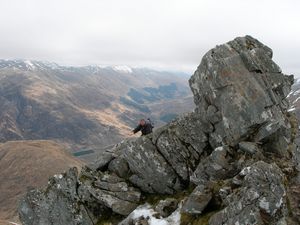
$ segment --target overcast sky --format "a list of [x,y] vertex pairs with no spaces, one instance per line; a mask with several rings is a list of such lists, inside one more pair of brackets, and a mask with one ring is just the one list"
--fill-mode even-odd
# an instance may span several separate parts
[[205,52],[216,45],[226,42],[237,36],[251,35],[266,44],[273,49],[275,61],[280,65],[285,73],[292,73],[300,75],[300,0],[294,0],[0,0],[0,58],[22,58],[53,61],[65,65],[83,65],[92,64],[142,66],[191,72],[195,70]]

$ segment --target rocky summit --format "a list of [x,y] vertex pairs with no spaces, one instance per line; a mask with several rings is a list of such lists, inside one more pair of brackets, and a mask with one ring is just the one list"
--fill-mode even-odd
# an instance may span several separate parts
[[20,203],[19,208],[20,219],[24,225],[74,225],[119,224],[125,225],[138,224],[164,224],[255,225],[269,224],[274,225],[299,224],[299,204],[297,195],[299,151],[296,143],[298,125],[294,115],[288,112],[289,104],[287,98],[294,80],[292,76],[284,75],[279,67],[272,60],[272,50],[251,36],[244,36],[216,47],[205,54],[199,66],[189,81],[194,97],[196,108],[194,112],[182,116],[152,133],[134,140],[129,139],[102,153],[94,163],[84,167],[80,173],[74,168],[63,174],[51,177],[45,190],[30,190]]

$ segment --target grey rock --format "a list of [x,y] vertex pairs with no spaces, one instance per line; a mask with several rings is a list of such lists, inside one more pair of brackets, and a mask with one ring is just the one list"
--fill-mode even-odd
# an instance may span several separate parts
[[33,190],[27,193],[27,195],[22,199],[19,207],[19,211],[20,219],[24,225],[41,225],[39,224],[48,225],[54,224],[57,225],[63,225],[67,224],[74,225],[93,225],[93,221],[90,219],[84,206],[79,203],[79,197],[76,189],[77,185],[77,169],[73,168],[65,174],[56,175],[49,180],[49,184],[47,188],[44,192],[37,190]]
[[201,116],[195,113],[191,113],[180,117],[168,125],[156,130],[152,135],[148,135],[135,140],[126,140],[119,144],[114,150],[114,155],[118,155],[108,164],[108,170],[116,174],[121,177],[129,177],[130,182],[141,189],[142,191],[150,193],[171,194],[182,189],[189,181],[190,175],[197,165],[208,144],[208,138],[206,133],[213,130],[212,124],[201,120]]
[[98,181],[94,182],[94,184],[95,186],[100,188],[101,189],[110,191],[115,192],[123,191],[125,192],[129,190],[128,187],[127,183],[126,182],[112,183],[100,181]]
[[215,124],[221,121],[222,119],[222,115],[220,111],[218,111],[218,109],[213,105],[209,105],[206,112],[206,117],[209,122],[213,124]]
[[101,170],[105,169],[108,165],[115,157],[113,153],[111,152],[104,152],[102,153],[101,153],[97,156],[97,160],[94,162],[87,165],[87,167],[93,170]]
[[278,154],[279,155],[282,157],[286,157],[288,158],[290,153],[289,152],[288,150],[290,146],[291,140],[291,129],[286,129],[285,127],[281,126],[277,129],[277,130],[260,141],[264,143],[263,146],[264,151]]
[[194,184],[199,185],[205,185],[208,181],[221,180],[226,178],[229,174],[229,172],[232,168],[230,164],[227,162],[230,160],[230,156],[228,156],[228,152],[229,148],[228,146],[224,146],[216,148],[207,158],[206,158],[200,162],[198,166],[194,172],[191,176],[190,179]]
[[246,153],[250,154],[254,154],[259,151],[257,146],[256,143],[250,142],[240,142],[239,144],[239,148]]
[[159,213],[159,215],[163,217],[164,218],[170,216],[178,207],[178,200],[173,198],[167,198],[167,199],[159,201],[155,208],[155,211]]
[[114,174],[110,174],[106,172],[107,173],[104,173],[101,177],[97,177],[97,179],[100,179],[100,181],[111,183],[116,183],[123,182],[126,180],[122,178],[121,178]]
[[287,215],[286,192],[284,185],[284,177],[279,167],[274,164],[268,164],[262,161],[260,161],[250,166],[245,168],[240,172],[239,176],[242,180],[242,186],[237,190],[228,196],[226,202],[228,207],[213,215],[209,221],[209,225],[228,225],[237,224],[260,225],[265,224],[265,219],[267,218],[270,225],[275,224]]
[[228,187],[226,186],[222,188],[219,190],[219,195],[223,201],[224,202],[225,202],[228,195],[232,193],[232,191],[231,187]]
[[120,177],[126,177],[128,175],[129,169],[128,165],[126,161],[126,160],[121,157],[117,157],[117,158],[111,161],[108,166],[108,171],[113,172],[111,173],[115,173]]
[[205,115],[206,109],[211,105],[221,112],[222,120],[214,125],[214,132],[210,133],[210,143],[214,148],[223,145],[227,145],[234,146],[255,132],[261,126],[273,122],[278,122],[288,130],[288,124],[282,111],[287,111],[282,105],[286,104],[285,99],[290,90],[293,78],[282,74],[280,69],[272,60],[272,50],[255,39],[249,36],[237,38],[225,44],[218,46],[207,53],[203,58],[200,65],[190,80],[190,85],[194,95],[194,101],[197,107],[196,110],[200,115]]
[[98,204],[103,205],[110,209],[114,212],[118,214],[123,215],[125,216],[130,214],[138,205],[137,202],[132,202],[129,200],[134,200],[139,199],[140,193],[138,192],[125,192],[125,194],[120,193],[116,192],[105,191],[105,190],[88,187],[86,187],[89,193],[96,199]]
[[203,130],[207,125],[210,128],[209,124],[204,124],[199,117],[195,114],[191,113],[186,115],[171,123],[162,130],[158,131],[154,135],[153,141],[158,150],[175,171],[182,181],[188,182],[189,176],[196,167],[200,159],[200,157],[208,143],[208,139],[206,135]]
[[212,192],[204,186],[202,185],[200,185],[196,187],[184,203],[182,207],[181,212],[190,214],[199,215],[201,214],[211,200],[212,198]]
[[[141,194],[139,190],[131,186],[123,179],[114,174],[102,173],[97,172],[97,176],[92,176],[92,179],[88,178],[81,183],[78,188],[78,194],[81,200],[81,201],[88,202],[85,204],[89,205],[88,203],[91,202],[97,205],[104,206],[108,209],[111,209],[114,213],[126,216],[132,212],[138,205],[139,201],[140,203]],[[94,212],[93,206],[89,207],[92,212]],[[93,174],[93,171],[89,172]]]
[[259,131],[256,134],[254,138],[255,141],[261,141],[266,138],[278,131],[278,130],[284,125],[279,122],[281,121],[272,121],[260,127]]
[[130,171],[133,174],[128,178],[134,185],[138,187],[142,190],[149,193],[172,194],[174,193],[174,190],[180,190],[180,183],[179,179],[174,170],[167,162],[164,158],[158,151],[156,147],[149,138],[151,138],[148,136],[142,137],[133,142],[129,140],[121,146],[123,154],[122,156],[128,163]]

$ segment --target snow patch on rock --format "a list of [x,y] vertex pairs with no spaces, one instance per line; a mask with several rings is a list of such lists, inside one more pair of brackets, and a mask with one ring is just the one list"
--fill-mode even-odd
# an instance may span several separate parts
[[132,73],[132,69],[128,66],[122,65],[118,65],[120,66],[114,66],[113,69],[118,72],[128,73]]
[[[154,215],[158,213],[147,203],[141,206],[140,206],[131,213],[128,217],[130,219],[135,220],[141,218],[145,218],[147,221],[149,225],[180,225],[180,219],[181,217],[180,215],[181,203],[178,209],[172,213],[169,217],[163,218],[156,218]],[[119,224],[119,225],[123,225],[125,221],[124,221]]]

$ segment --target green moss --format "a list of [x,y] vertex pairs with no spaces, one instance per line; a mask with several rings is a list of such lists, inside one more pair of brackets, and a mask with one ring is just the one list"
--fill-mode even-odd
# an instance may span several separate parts
[[291,125],[291,142],[293,142],[296,136],[297,136],[299,124],[298,120],[295,114],[293,113],[289,113],[288,115],[288,119]]
[[231,186],[231,179],[229,179],[225,180],[211,181],[207,184],[207,186],[211,191],[212,191],[213,195],[217,195],[219,193],[220,189],[226,186]]
[[117,224],[125,218],[119,215],[111,214],[107,214],[107,215],[102,217],[96,224],[97,225],[115,225]]
[[103,221],[99,222],[95,225],[113,225],[111,222]]
[[191,214],[183,213],[181,213],[180,224],[181,225],[190,225],[195,219]]
[[189,185],[187,189],[183,191],[179,192],[176,193],[172,195],[168,195],[166,194],[164,195],[143,193],[144,198],[143,202],[146,202],[153,206],[154,206],[161,200],[163,200],[167,198],[174,198],[178,200],[179,201],[183,200],[186,197],[191,194],[195,187],[196,186],[192,184],[190,185]]
[[144,202],[150,203],[149,204],[154,206],[155,205],[160,201],[160,200],[165,199],[168,197],[169,197],[169,195],[165,195],[151,194],[144,194],[144,199],[145,197]]
[[292,209],[290,201],[289,196],[286,198],[286,202],[289,216],[293,216]]
[[[181,218],[180,225],[208,225],[210,220],[211,216],[220,210],[221,210],[222,206],[221,202],[216,198],[213,198],[210,202],[209,204],[204,211],[202,215],[194,215],[186,213],[181,213]],[[222,180],[218,181],[212,181],[207,184],[207,186],[212,192],[215,197],[216,195],[222,187],[230,185],[229,184],[229,180]]]
[[87,177],[88,176],[82,175],[79,177],[79,181],[83,183],[88,180],[90,179]]
[[194,216],[189,214],[183,213],[181,214],[181,218],[180,225],[208,225],[209,223],[209,219],[210,219],[212,215],[216,213],[216,211],[212,211],[214,212],[209,212],[203,215],[198,216]]

